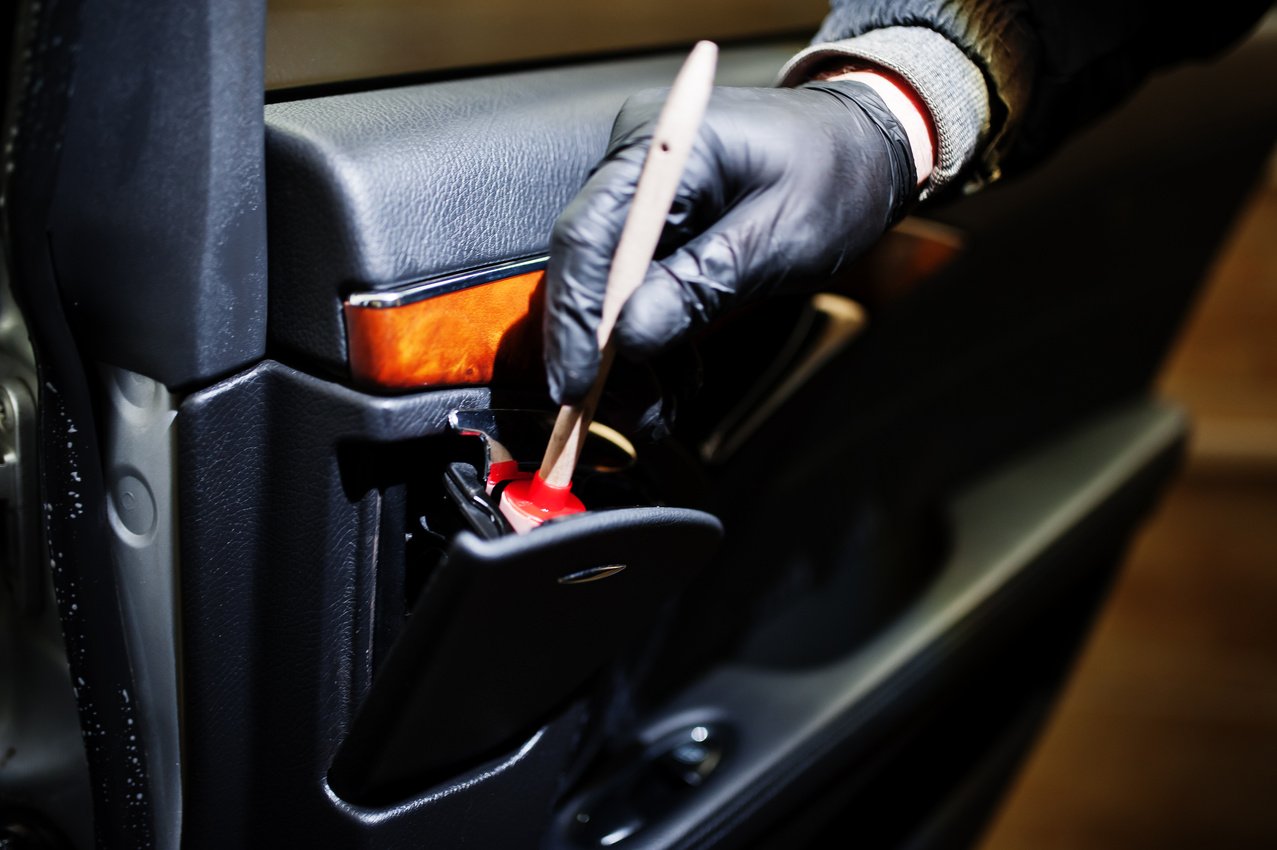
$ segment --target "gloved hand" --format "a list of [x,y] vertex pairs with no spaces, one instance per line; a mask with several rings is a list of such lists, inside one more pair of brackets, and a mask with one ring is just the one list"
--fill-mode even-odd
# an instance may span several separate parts
[[[845,80],[810,83],[795,89],[715,88],[668,218],[657,255],[644,281],[624,307],[614,333],[621,354],[636,361],[651,358],[741,301],[831,276],[871,245],[903,212],[915,189],[915,167],[905,130],[875,92],[863,83]],[[665,93],[651,90],[628,99],[616,120],[607,154],[554,226],[546,281],[545,352],[550,391],[557,403],[575,403],[586,394],[597,372],[600,355],[596,335],[607,276]]]

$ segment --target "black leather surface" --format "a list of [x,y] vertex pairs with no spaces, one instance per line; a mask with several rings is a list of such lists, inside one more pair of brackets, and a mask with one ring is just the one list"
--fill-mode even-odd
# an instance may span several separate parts
[[[604,150],[615,113],[628,94],[646,87],[669,85],[683,55],[677,54],[423,85],[268,105],[266,110],[270,267],[270,333],[271,343],[344,371],[345,339],[340,308],[342,295],[356,289],[377,289],[437,274],[545,251],[552,223]],[[723,53],[718,81],[730,85],[768,85],[795,45],[728,49]]]

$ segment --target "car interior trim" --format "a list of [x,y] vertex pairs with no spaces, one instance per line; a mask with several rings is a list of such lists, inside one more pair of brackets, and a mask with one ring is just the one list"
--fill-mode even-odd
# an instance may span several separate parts
[[156,847],[180,846],[182,805],[182,768],[179,705],[180,658],[178,614],[179,588],[176,542],[179,519],[174,470],[176,401],[160,382],[128,370],[104,365],[100,373],[106,398],[104,456],[107,473],[107,520],[112,561],[116,570],[131,663],[135,670],[136,693],[122,695],[144,719],[140,729],[149,755]]
[[347,299],[347,304],[352,307],[374,309],[386,309],[400,307],[434,297],[524,274],[544,270],[548,262],[548,255],[537,255],[494,264],[450,274],[438,276],[386,290],[363,291],[352,293]]
[[510,379],[537,379],[535,366],[540,360],[540,322],[545,259],[504,264],[487,270],[451,277],[415,289],[412,298],[392,306],[347,302],[344,308],[350,373],[356,381],[366,386],[411,389],[423,387],[478,385]]
[[[997,606],[996,601],[1021,581],[1048,579],[1045,559],[1054,546],[1101,514],[1103,507],[1162,458],[1176,455],[1187,429],[1183,413],[1147,400],[1121,406],[1080,426],[1057,441],[1004,466],[957,495],[949,507],[955,543],[949,558],[926,592],[872,642],[840,662],[804,671],[737,665],[721,668],[678,696],[636,737],[645,746],[690,723],[715,719],[733,726],[737,736],[734,752],[695,801],[695,811],[684,810],[645,831],[636,848],[701,847],[712,833],[721,839],[726,831],[754,828],[756,816],[798,776],[817,774],[817,765],[867,726],[866,715],[901,699],[912,668],[939,653],[950,669],[961,667],[953,656],[966,641],[990,639],[990,631],[972,623]],[[890,700],[874,698],[892,692]]]

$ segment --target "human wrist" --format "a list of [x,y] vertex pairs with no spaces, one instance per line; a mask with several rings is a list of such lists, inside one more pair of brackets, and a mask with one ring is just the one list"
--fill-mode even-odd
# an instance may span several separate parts
[[969,175],[968,167],[978,160],[990,130],[990,93],[984,74],[963,51],[942,34],[918,26],[895,26],[872,30],[847,39],[815,44],[795,55],[782,69],[777,83],[782,86],[796,86],[815,79],[824,79],[850,71],[867,71],[888,77],[913,95],[933,125],[934,141],[931,177],[920,185],[919,198],[926,198],[956,182],[961,184]]
[[[876,197],[887,202],[885,221],[888,227],[904,216],[918,198],[920,184],[917,178],[912,145],[903,124],[875,89],[858,79],[820,79],[803,83],[799,88],[811,92],[821,92],[844,104],[844,110],[831,115],[847,117],[834,121],[844,125],[851,148],[861,151],[853,156],[859,167],[868,169],[857,182],[858,189],[867,190]],[[882,155],[865,156],[870,150]],[[830,151],[837,158],[839,151]]]
[[916,175],[916,186],[921,186],[930,179],[935,166],[935,131],[931,117],[912,88],[892,75],[880,71],[868,69],[853,69],[822,76],[827,81],[853,81],[862,83],[872,89],[882,100],[903,128],[909,141]]

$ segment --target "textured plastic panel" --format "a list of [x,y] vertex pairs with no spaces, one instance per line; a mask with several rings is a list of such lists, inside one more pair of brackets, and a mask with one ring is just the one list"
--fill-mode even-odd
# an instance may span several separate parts
[[69,318],[89,359],[121,366],[175,388],[237,370],[264,353],[266,328],[265,227],[262,122],[264,4],[253,0],[199,0],[159,4],[138,0],[83,3],[74,85],[61,150],[61,171],[47,238]]
[[[266,112],[268,180],[270,203],[270,332],[272,341],[338,369],[345,369],[346,351],[341,321],[342,297],[350,291],[383,288],[448,272],[545,252],[554,219],[582,184],[589,169],[603,153],[615,112],[629,94],[644,88],[669,85],[684,54],[668,55],[398,88],[269,105]],[[769,85],[796,44],[724,50],[717,79],[726,85]]]
[[184,847],[324,845],[338,847],[418,847],[431,836],[465,837],[476,847],[530,846],[555,792],[580,719],[568,706],[555,724],[533,735],[524,745],[393,808],[361,808],[341,801],[326,785],[329,766],[371,681],[374,651],[373,624],[381,504],[374,493],[347,493],[339,466],[338,446],[350,441],[390,443],[444,433],[450,409],[487,406],[487,390],[450,391],[390,398],[372,398],[268,362],[185,399],[178,414],[182,560],[185,776]]
[[152,793],[157,847],[178,848],[181,836],[182,790],[178,671],[178,625],[179,595],[176,542],[178,523],[174,462],[176,404],[170,394],[158,381],[111,366],[101,372],[106,410],[103,447],[107,481],[107,523],[110,533],[110,549],[116,573],[128,647],[138,689],[128,697],[141,721],[136,733],[144,738],[146,749],[151,755]]

